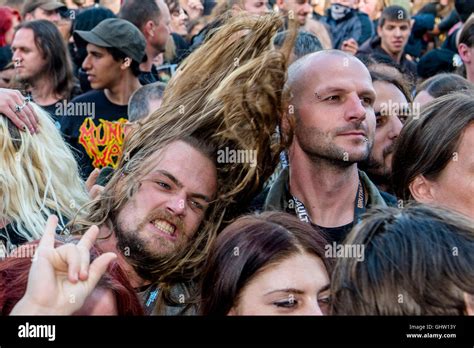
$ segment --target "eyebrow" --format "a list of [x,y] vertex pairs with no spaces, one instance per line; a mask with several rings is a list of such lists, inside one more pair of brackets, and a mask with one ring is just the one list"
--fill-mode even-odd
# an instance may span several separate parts
[[265,294],[265,296],[275,293],[279,292],[290,293],[300,294],[304,294],[304,291],[298,289],[290,288],[284,288],[286,289],[281,289],[273,290]]
[[[338,87],[328,87],[320,90],[315,91],[315,94],[321,94],[340,93],[347,93],[349,92],[347,89]],[[369,89],[363,89],[360,94],[365,95],[369,95],[375,98],[376,96],[374,91]]]
[[[160,174],[165,176],[169,179],[179,188],[183,188],[184,186],[177,178],[167,171],[165,170],[157,170],[152,173],[155,173]],[[202,199],[208,203],[210,203],[211,199],[207,196],[203,194],[199,193],[190,193],[190,197],[198,198]]]
[[330,283],[327,284],[319,290],[318,294],[328,290],[330,289]]

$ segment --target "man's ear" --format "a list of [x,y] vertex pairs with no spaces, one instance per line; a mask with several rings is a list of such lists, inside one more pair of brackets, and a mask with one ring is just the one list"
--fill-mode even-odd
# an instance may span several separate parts
[[155,33],[155,24],[152,20],[148,20],[143,26],[143,31],[145,38],[154,37]]
[[381,32],[382,28],[378,25],[377,26],[377,34],[380,38],[381,35]]
[[242,8],[239,6],[237,5],[239,4],[233,4],[231,8],[233,14],[236,14],[234,15],[238,14],[242,12]]
[[290,104],[288,104],[285,111],[282,115],[281,121],[280,124],[280,134],[282,138],[283,141],[289,145],[293,136],[295,121],[295,110],[294,105]]
[[124,57],[123,63],[122,61],[121,68],[122,70],[126,70],[126,69],[130,68],[132,61],[132,59],[128,57],[126,57],[125,59]]
[[286,7],[285,0],[276,0],[276,5],[277,5],[279,9],[286,9]]
[[23,21],[27,21],[34,20],[34,18],[32,14],[31,13],[27,13],[24,18]]
[[433,203],[434,199],[432,191],[433,191],[433,184],[422,175],[419,175],[410,183],[409,188],[410,192],[413,197],[417,202],[426,203]]
[[458,45],[458,52],[463,62],[467,63],[471,63],[472,62],[471,51],[467,45],[463,43],[462,43]]

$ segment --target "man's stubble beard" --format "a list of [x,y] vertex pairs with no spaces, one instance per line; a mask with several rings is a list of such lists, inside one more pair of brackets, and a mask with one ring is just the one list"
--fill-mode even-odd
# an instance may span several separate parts
[[[304,153],[315,163],[322,161],[329,163],[334,166],[341,168],[345,168],[349,167],[355,163],[367,160],[369,157],[373,142],[368,138],[365,154],[360,158],[354,158],[342,148],[332,142],[333,138],[328,137],[327,133],[322,132],[317,127],[310,128],[306,127],[297,121],[295,135],[295,137]],[[358,126],[350,128],[346,127],[343,129],[336,129],[333,133],[343,132],[349,130],[359,130],[364,128],[359,124]],[[320,141],[324,139],[327,141]]]
[[393,153],[396,143],[394,142],[384,149],[382,155],[382,162],[377,160],[371,155],[364,161],[362,161],[360,165],[361,169],[367,173],[372,181],[378,186],[390,187],[391,183],[391,177],[392,173],[391,170],[391,166],[385,165],[386,157]]

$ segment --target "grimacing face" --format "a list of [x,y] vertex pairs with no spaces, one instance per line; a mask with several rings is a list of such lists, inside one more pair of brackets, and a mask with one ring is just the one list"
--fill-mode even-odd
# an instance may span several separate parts
[[367,69],[358,59],[332,54],[323,54],[313,57],[311,66],[307,69],[299,82],[305,88],[296,88],[292,102],[296,120],[294,146],[299,147],[310,159],[324,159],[342,166],[346,166],[367,159],[373,144],[375,129],[375,116],[373,108],[375,97],[375,93],[370,75]]
[[190,145],[182,141],[175,141],[151,156],[150,161],[151,171],[140,179],[138,191],[129,199],[118,213],[115,227],[118,241],[125,240],[133,247],[140,248],[141,252],[151,256],[161,257],[171,254],[181,247],[185,246],[197,231],[204,217],[210,201],[214,198],[217,188],[217,175],[214,163],[202,153]]
[[228,315],[323,315],[328,313],[329,305],[329,277],[322,260],[312,254],[300,253],[291,256],[262,270],[246,284],[239,295],[237,302]]

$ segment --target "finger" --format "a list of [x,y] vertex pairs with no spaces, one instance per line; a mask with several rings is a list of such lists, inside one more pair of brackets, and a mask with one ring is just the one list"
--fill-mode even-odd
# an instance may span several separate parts
[[31,132],[33,128],[30,122],[27,118],[23,112],[23,110],[17,111],[16,110],[16,106],[24,104],[23,103],[23,99],[18,91],[18,93],[20,96],[16,95],[16,94],[12,96],[9,101],[9,106],[15,116],[16,117],[21,120],[22,124],[22,129],[24,125],[27,126],[30,131]]
[[85,183],[87,191],[90,192],[92,188],[96,182],[98,177],[100,173],[100,170],[97,168],[96,167],[89,176]]
[[99,185],[94,185],[89,193],[90,197],[93,199],[97,198],[104,190],[104,187]]
[[[37,116],[35,115],[33,110],[31,106],[27,103],[26,104],[18,114],[23,121],[28,127],[32,133],[35,133],[38,121]],[[15,90],[13,95],[12,98],[14,101],[16,105],[23,105],[26,101],[26,99],[19,91]],[[31,112],[29,113],[25,112],[26,107],[27,109],[28,107]],[[15,110],[14,106],[12,110]]]
[[34,132],[36,133],[38,130],[39,124],[39,120],[37,115],[33,108],[30,104],[27,104],[23,109],[22,111],[25,115],[26,119],[28,119],[33,128]]
[[21,130],[26,131],[27,127],[27,126],[16,114],[13,110],[12,107],[8,107],[8,110],[2,110],[2,113],[12,121],[15,126]]
[[67,266],[68,272],[68,280],[73,283],[77,283],[79,279],[79,273],[81,266],[81,254],[79,249],[76,245],[72,244],[66,244],[56,249],[60,254],[61,257]]
[[24,108],[18,112],[15,112],[15,113],[18,117],[26,126],[29,130],[31,134],[35,134],[35,130],[33,126],[28,118],[24,112],[24,109],[26,108]]
[[99,232],[99,228],[95,225],[92,225],[86,232],[78,243],[77,245],[83,247],[87,250],[90,250],[91,248],[94,244]]
[[48,218],[44,232],[44,233],[39,243],[38,248],[38,252],[41,250],[47,250],[54,249],[55,234],[57,223],[58,225],[58,220],[57,216],[51,214]]
[[103,254],[96,258],[90,266],[89,273],[88,282],[91,289],[95,287],[102,276],[106,272],[107,268],[111,262],[117,258],[117,254],[109,252]]
[[88,276],[90,264],[90,251],[83,246],[78,245],[77,248],[79,253],[80,259],[80,261],[79,280],[84,281],[88,279]]

